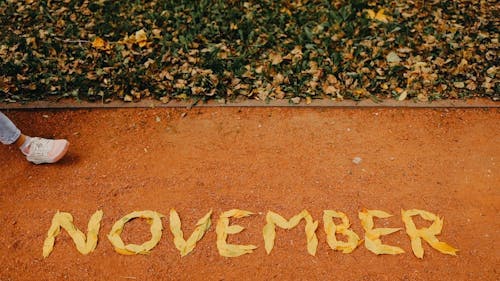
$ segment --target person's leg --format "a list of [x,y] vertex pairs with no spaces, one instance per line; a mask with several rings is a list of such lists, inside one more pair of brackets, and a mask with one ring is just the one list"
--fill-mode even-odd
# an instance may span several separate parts
[[0,141],[4,144],[15,144],[27,158],[27,160],[36,164],[49,163],[54,163],[58,161],[66,154],[69,144],[68,140],[62,139],[48,139],[36,137],[30,137],[23,134],[21,132],[13,123],[10,119],[0,112]]
[[0,113],[0,142],[7,145],[12,144],[19,140],[21,135],[21,131],[17,128],[11,120],[1,112]]

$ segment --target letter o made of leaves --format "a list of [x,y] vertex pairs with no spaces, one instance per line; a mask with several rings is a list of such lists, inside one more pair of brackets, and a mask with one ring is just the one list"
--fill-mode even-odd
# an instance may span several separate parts
[[[114,247],[116,252],[126,255],[147,254],[155,247],[160,240],[162,233],[162,228],[163,230],[161,219],[162,215],[156,212],[152,211],[135,211],[123,217],[114,224],[110,232],[107,237],[111,243]],[[150,230],[152,236],[150,240],[140,245],[134,244],[127,244],[126,246],[120,236],[126,223],[135,218],[141,218],[146,219],[149,224],[151,225]]]

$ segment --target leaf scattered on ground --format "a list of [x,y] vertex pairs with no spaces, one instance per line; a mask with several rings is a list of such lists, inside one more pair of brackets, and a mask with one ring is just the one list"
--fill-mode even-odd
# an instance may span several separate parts
[[153,97],[167,102],[172,99],[222,100],[229,101],[241,97],[266,101],[277,99],[290,99],[294,102],[322,98],[335,99],[400,98],[403,91],[406,99],[428,100],[482,96],[500,100],[500,87],[498,69],[499,38],[498,17],[500,7],[494,0],[476,1],[407,1],[369,1],[365,0],[343,1],[312,0],[306,1],[237,1],[191,0],[115,1],[103,0],[21,1],[8,0],[0,2],[0,69],[0,101],[13,102],[65,97],[105,102],[115,99],[134,101],[147,97]]

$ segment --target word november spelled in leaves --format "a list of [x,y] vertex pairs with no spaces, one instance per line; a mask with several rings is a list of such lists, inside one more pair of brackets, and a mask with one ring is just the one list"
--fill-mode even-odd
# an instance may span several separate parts
[[[358,214],[362,226],[365,232],[363,240],[351,229],[348,217],[342,212],[331,210],[325,210],[323,217],[324,229],[329,247],[333,250],[348,254],[355,250],[362,242],[370,252],[379,255],[387,254],[392,255],[403,254],[404,250],[399,247],[383,244],[379,237],[399,231],[402,228],[374,228],[374,218],[387,218],[393,216],[386,212],[378,210],[363,210]],[[123,217],[116,222],[107,236],[117,253],[125,255],[148,254],[157,244],[160,240],[162,235],[162,215],[154,211],[135,211]],[[422,245],[422,240],[428,243],[431,247],[444,254],[455,255],[458,250],[446,243],[439,240],[436,236],[440,234],[443,227],[443,219],[432,213],[424,210],[413,209],[400,211],[405,226],[406,232],[410,238],[412,250],[416,257],[423,258],[424,252]],[[73,240],[79,252],[86,255],[94,251],[97,245],[98,235],[103,212],[99,210],[93,214],[88,224],[87,236],[75,227],[72,215],[65,212],[57,212],[54,216],[43,245],[43,257],[48,257],[53,250],[55,239],[60,233],[61,228],[67,231],[69,235]],[[318,223],[306,209],[288,220],[275,212],[269,211],[266,215],[266,223],[262,231],[266,253],[271,254],[276,237],[276,226],[286,231],[296,227],[301,220],[305,221],[305,233],[307,244],[307,252],[314,256],[319,243],[316,234]],[[254,245],[246,245],[230,244],[226,241],[229,235],[235,235],[246,229],[239,225],[230,225],[230,218],[244,218],[255,214],[253,212],[237,209],[221,212],[215,230],[217,237],[216,245],[220,255],[226,257],[236,257],[251,253],[258,247]],[[169,215],[170,229],[174,237],[174,244],[181,256],[186,256],[195,249],[196,245],[210,228],[212,210],[199,219],[194,230],[189,238],[185,240],[179,215],[173,208]],[[137,218],[145,219],[150,225],[151,239],[140,245],[134,244],[125,244],[120,236],[126,223]],[[433,223],[428,227],[417,229],[413,220],[415,215]],[[343,235],[347,237],[347,241],[339,241],[335,235]],[[334,218],[342,219],[340,224],[334,223]]]

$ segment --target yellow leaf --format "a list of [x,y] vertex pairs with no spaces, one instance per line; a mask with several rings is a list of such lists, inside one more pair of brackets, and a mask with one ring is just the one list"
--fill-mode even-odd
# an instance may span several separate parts
[[96,49],[104,51],[108,51],[111,50],[111,47],[109,43],[103,39],[99,37],[96,37],[92,43],[92,46]]
[[284,14],[288,14],[290,17],[292,14],[292,13],[288,8],[284,7],[282,8],[281,8],[280,12]]
[[257,74],[261,74],[263,72],[264,68],[262,65],[257,67],[256,66],[255,71]]
[[369,9],[368,9],[364,11],[366,11],[369,18],[373,20],[377,20],[386,23],[390,22],[393,19],[389,16],[385,15],[385,11],[384,9],[380,9],[376,14],[373,10]]
[[402,92],[398,98],[398,101],[402,101],[406,99],[408,93],[406,90]]
[[[284,218],[278,214],[271,211],[268,211],[267,215],[266,216],[266,220],[268,223],[272,223],[277,225],[281,228],[285,229],[289,229],[289,222]],[[300,214],[299,215],[300,217]]]
[[307,247],[308,253],[314,256],[318,245],[318,240],[315,232],[316,232],[318,225],[318,221],[314,222],[311,216],[307,210],[303,210],[300,214],[296,215],[289,220],[288,221],[278,214],[270,211],[267,213],[266,218],[267,223],[263,229],[263,234],[265,245],[266,251],[269,255],[273,248],[276,234],[275,227],[276,225],[283,229],[287,229],[288,230],[293,228],[299,224],[300,220],[305,219],[306,223],[305,230],[307,242]]
[[271,60],[272,65],[276,65],[280,64],[283,60],[282,55],[278,53],[273,52],[269,54],[269,57]]
[[237,209],[233,209],[229,211],[227,211],[221,214],[221,217],[229,218],[230,217],[241,218],[249,216],[254,214],[254,213],[247,211]]
[[210,218],[212,211],[208,212],[205,216],[198,221],[195,229],[186,242],[183,237],[183,233],[181,229],[181,222],[179,217],[177,213],[174,209],[171,209],[170,214],[170,229],[174,237],[174,243],[176,247],[180,252],[182,257],[188,254],[195,248],[197,242],[201,239],[209,228],[211,224]]
[[[156,212],[152,211],[135,211],[125,216],[116,222],[108,235],[108,239],[114,247],[116,252],[123,254],[128,254],[132,255],[137,254],[148,254],[150,250],[156,246],[160,239],[162,234],[162,228],[163,230],[161,219],[162,215]],[[143,218],[147,220],[151,225],[150,230],[152,236],[150,240],[145,242],[142,245],[130,244],[125,245],[120,236],[123,230],[125,224],[129,221],[136,218]]]
[[147,34],[144,30],[143,28],[135,33],[135,41],[141,48],[145,46],[146,46],[148,38],[147,39]]
[[367,210],[368,215],[373,216],[380,218],[388,218],[394,216],[384,211],[378,210]]
[[354,90],[353,89],[353,94],[357,96],[369,96],[370,94],[367,89],[362,88],[358,88]]
[[127,94],[126,96],[125,94],[124,101],[127,102],[132,102],[133,101],[133,97],[131,95]]
[[367,14],[370,19],[374,19],[376,15],[376,14],[372,9],[369,9],[365,10]]
[[[415,256],[422,259],[424,254],[424,250],[422,246],[421,239],[425,241],[435,249],[444,254],[455,255],[458,250],[444,242],[439,241],[435,236],[440,234],[443,226],[443,220],[436,215],[427,211],[415,209],[410,210],[401,210],[402,219],[405,224],[407,234],[410,236],[412,249]],[[424,219],[432,222],[431,227],[425,228],[417,229],[412,219],[412,217],[418,215]]]
[[274,242],[276,234],[275,227],[272,223],[268,222],[264,227],[263,230],[263,234],[265,245],[265,249],[268,254],[269,254],[274,246]]
[[312,102],[312,98],[309,96],[307,96],[306,99],[306,104],[311,104]]
[[376,234],[378,236],[382,236],[391,234],[400,230],[402,229],[400,228],[377,228],[372,230],[372,232]]
[[431,246],[442,253],[456,256],[456,252],[459,250],[455,248],[444,242],[435,242],[431,244]]
[[241,245],[225,244],[220,246],[218,245],[220,255],[226,257],[237,257],[246,254],[252,253],[254,249],[258,248],[257,247],[253,245]]
[[365,239],[365,247],[372,252],[378,255],[381,254],[386,254],[395,255],[403,253],[405,251],[398,247],[387,245],[382,243],[380,239],[373,240],[369,239]]
[[144,29],[142,29],[140,30],[135,32],[135,38],[136,42],[145,41],[147,40],[147,35]]
[[318,227],[318,221],[313,221],[313,220],[311,215],[307,215],[306,217],[305,215],[306,224],[305,228],[307,243],[307,247],[308,253],[314,256],[315,256],[318,245],[318,240],[316,235],[316,231]]
[[184,94],[180,94],[175,97],[176,98],[181,100],[185,100],[189,98],[188,97],[187,94],[183,93]]
[[186,242],[183,238],[183,233],[181,227],[181,222],[179,217],[177,213],[174,209],[170,210],[169,218],[170,224],[170,229],[174,237],[174,243],[177,249],[181,251],[182,252],[185,247]]
[[389,254],[394,255],[404,253],[404,250],[398,247],[382,244],[382,241],[380,240],[380,236],[389,234],[400,230],[400,228],[374,228],[373,217],[383,218],[387,218],[393,216],[383,211],[377,210],[363,210],[361,213],[360,211],[358,215],[365,232],[365,247],[372,252],[378,255],[381,254]]
[[[347,217],[345,213],[329,210],[325,210],[323,215],[324,227],[325,231],[327,235],[327,242],[330,247],[334,250],[342,251],[344,253],[351,253],[361,242],[359,236],[353,231],[349,229],[350,225],[349,219]],[[342,241],[338,241],[335,234],[341,234],[349,237],[347,242]],[[338,225],[334,224],[333,217],[342,219],[342,224]]]
[[219,219],[216,226],[217,242],[217,247],[220,255],[226,257],[237,257],[246,254],[252,253],[257,247],[253,245],[242,245],[228,244],[226,240],[229,234],[235,234],[240,232],[244,230],[243,226],[235,225],[229,226],[229,217],[241,218],[246,217],[253,214],[252,212],[236,209],[232,209],[232,210],[224,212],[220,215]]
[[154,30],[153,28],[151,32],[154,38],[160,39],[162,38],[161,33],[162,33],[162,29],[156,28]]
[[296,215],[293,217],[288,221],[288,229],[291,229],[297,226],[300,222],[300,220],[301,220],[307,216],[310,216],[307,210],[303,210],[300,214]]
[[45,258],[49,256],[53,249],[55,238],[60,232],[61,227],[66,230],[74,242],[79,252],[86,255],[94,250],[97,244],[98,237],[97,237],[100,227],[100,222],[102,219],[103,214],[102,209],[94,213],[88,223],[87,232],[87,237],[73,225],[73,218],[70,213],[58,212],[53,217],[51,226],[48,231],[43,247],[43,257]]
[[239,225],[231,225],[233,226],[229,226],[226,228],[226,232],[229,236],[229,234],[236,234],[242,232],[244,229],[245,228]]
[[135,42],[136,44],[135,35],[129,35],[131,36],[125,35],[125,37],[119,42],[125,44],[130,48],[131,48],[131,47]]
[[97,49],[103,49],[107,44],[107,42],[101,38],[100,37],[96,37],[92,43],[92,46]]

